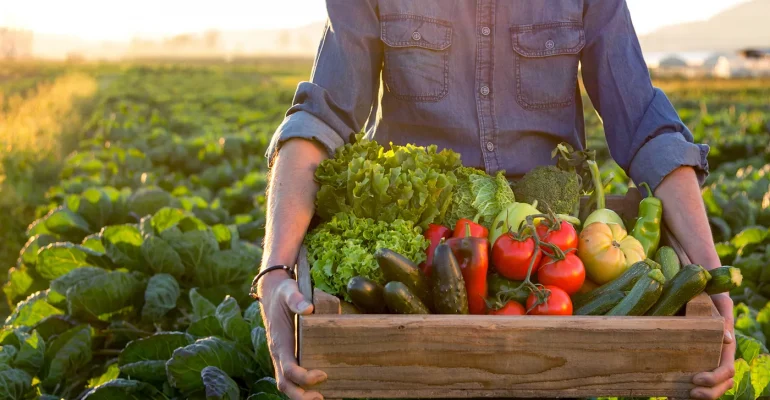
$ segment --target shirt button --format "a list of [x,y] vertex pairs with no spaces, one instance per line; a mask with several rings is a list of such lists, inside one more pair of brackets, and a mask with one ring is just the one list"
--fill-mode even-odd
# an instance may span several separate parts
[[491,142],[487,142],[486,145],[486,149],[491,152],[492,151],[494,151],[494,144]]
[[490,90],[488,86],[482,86],[480,89],[480,93],[485,96],[489,94],[490,92]]
[[411,36],[414,41],[417,41],[421,40],[421,34],[418,32],[413,32],[412,36]]
[[555,45],[554,41],[552,40],[547,40],[545,43],[546,50],[547,49],[553,49]]
[[488,27],[482,27],[481,32],[483,36],[488,36],[491,32],[490,28]]

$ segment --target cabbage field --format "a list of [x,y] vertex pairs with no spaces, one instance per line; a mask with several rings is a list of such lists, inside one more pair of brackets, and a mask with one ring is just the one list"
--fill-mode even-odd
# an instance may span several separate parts
[[[311,62],[286,60],[227,64],[18,64],[0,65],[0,258],[7,319],[0,330],[0,399],[283,399],[276,389],[258,304],[248,297],[248,288],[261,260],[266,179],[265,148],[291,102],[297,82],[308,77]],[[656,82],[669,96],[698,140],[711,145],[710,164],[712,172],[703,191],[722,263],[741,268],[744,286],[734,292],[738,345],[736,387],[724,397],[747,400],[769,395],[770,272],[770,81],[750,80],[697,81],[669,80]],[[625,174],[609,161],[599,119],[585,101],[590,147],[597,149],[607,175],[614,172],[611,191],[623,194],[628,184]],[[32,121],[45,118],[68,123],[28,129]],[[52,97],[67,104],[53,106]]]

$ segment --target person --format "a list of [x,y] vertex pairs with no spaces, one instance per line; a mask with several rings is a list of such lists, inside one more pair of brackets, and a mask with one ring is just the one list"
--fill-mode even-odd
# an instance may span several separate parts
[[[720,266],[699,188],[708,174],[707,145],[693,143],[693,137],[663,92],[653,87],[625,0],[476,0],[326,0],[328,18],[309,81],[300,83],[286,117],[275,133],[267,152],[270,171],[263,267],[294,264],[313,213],[317,189],[313,171],[354,133],[362,130],[381,143],[435,145],[460,152],[464,165],[482,168],[491,173],[502,170],[513,180],[536,166],[553,163],[550,152],[561,141],[581,150],[585,145],[583,111],[578,80],[579,68],[590,100],[601,117],[611,155],[636,183],[647,182],[664,206],[664,221],[680,241],[692,261],[709,269]],[[293,314],[311,314],[313,306],[305,301],[287,272],[277,269],[266,274],[257,284],[279,388],[292,399],[321,399],[319,392],[303,389],[327,379],[324,371],[307,371],[298,365],[294,353]],[[718,368],[695,375],[691,395],[695,399],[717,399],[731,387],[734,373],[733,304],[727,293],[711,296],[725,321],[723,353]]]

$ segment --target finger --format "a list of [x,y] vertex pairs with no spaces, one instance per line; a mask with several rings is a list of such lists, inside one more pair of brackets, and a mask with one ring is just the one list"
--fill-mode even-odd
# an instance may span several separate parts
[[278,388],[279,390],[293,400],[304,400],[305,391],[284,377],[279,375],[281,380],[277,380]]
[[690,391],[690,397],[694,399],[705,400],[715,400],[721,397],[728,390],[733,387],[734,383],[733,379],[731,378],[716,386],[711,388],[698,387]]
[[308,315],[312,313],[313,309],[313,305],[305,299],[303,295],[299,291],[295,282],[294,284],[286,287],[284,294],[286,303],[291,311],[296,314],[303,315]]
[[703,388],[712,388],[717,386],[734,377],[735,373],[733,362],[723,362],[721,366],[711,372],[706,372],[698,374],[693,378],[693,384]]
[[284,364],[283,368],[284,376],[295,384],[303,388],[318,384],[326,380],[327,376],[323,371],[317,370],[313,370],[309,371],[295,363],[289,362]]

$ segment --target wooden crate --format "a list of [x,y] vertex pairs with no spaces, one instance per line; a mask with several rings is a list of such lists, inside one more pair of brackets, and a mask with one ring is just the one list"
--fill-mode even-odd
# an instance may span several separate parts
[[[620,317],[586,316],[555,317],[541,316],[375,315],[357,314],[334,297],[312,287],[304,248],[298,260],[298,277],[301,293],[315,305],[315,314],[297,319],[297,353],[301,367],[326,371],[328,380],[314,388],[328,398],[462,398],[577,397],[620,396],[631,397],[662,396],[688,398],[693,374],[717,368],[720,358],[724,323],[707,294],[702,294],[689,302],[684,317]],[[608,197],[607,207],[616,210],[624,218],[636,216],[641,195],[632,188],[626,196]],[[675,239],[665,230],[667,244],[676,250],[685,265],[690,260]]]

